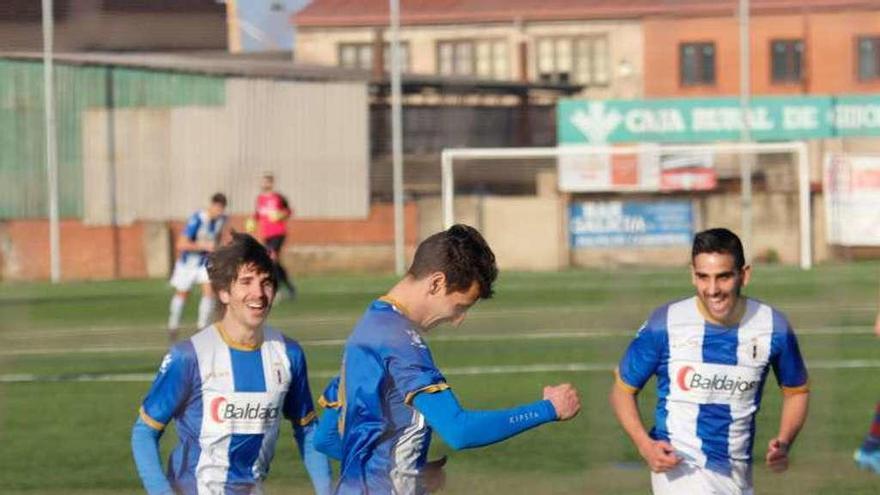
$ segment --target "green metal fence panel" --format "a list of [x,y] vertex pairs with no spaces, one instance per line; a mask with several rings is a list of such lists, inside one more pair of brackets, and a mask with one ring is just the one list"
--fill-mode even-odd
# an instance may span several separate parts
[[[100,66],[55,64],[56,110],[58,134],[59,200],[60,216],[67,218],[80,218],[83,212],[83,112],[91,108],[171,107],[192,105],[213,106],[225,104],[225,78],[153,70]],[[42,62],[0,59],[0,219],[47,217],[47,203],[43,71]]]

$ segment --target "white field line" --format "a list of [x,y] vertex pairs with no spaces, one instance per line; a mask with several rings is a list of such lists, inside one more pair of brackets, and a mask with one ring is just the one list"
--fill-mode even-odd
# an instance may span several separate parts
[[[525,365],[507,365],[448,368],[442,372],[448,376],[471,376],[571,372],[612,372],[615,363],[540,363]],[[131,373],[129,374],[101,374],[55,375],[14,374],[0,375],[0,383],[68,382],[151,382],[156,374]],[[813,370],[862,369],[871,369],[880,368],[880,360],[822,360],[808,363],[808,369]],[[310,373],[311,377],[326,379],[337,375],[338,371],[320,370]]]
[[[551,340],[581,340],[630,337],[635,335],[635,331],[614,331],[608,330],[586,331],[575,329],[539,329],[529,333],[501,334],[497,333],[456,335],[440,335],[428,338],[429,342],[501,342]],[[167,346],[125,346],[102,345],[78,348],[41,348],[0,350],[0,357],[81,354],[126,353],[161,352],[167,350]],[[855,326],[855,325],[796,330],[797,334],[803,336],[863,335],[872,334],[873,330],[865,326]],[[346,339],[316,339],[298,341],[305,347],[329,347],[342,346]]]
[[[25,340],[34,338],[95,335],[122,335],[142,331],[154,332],[159,330],[164,331],[160,324],[151,323],[138,325],[87,326],[61,329],[57,328],[39,328],[11,331],[0,330],[0,340]],[[606,313],[610,311],[606,306],[593,306],[557,305],[526,308],[492,309],[478,309],[468,315],[467,320],[485,320],[551,313],[555,316],[563,314],[598,313]],[[343,325],[349,328],[361,317],[361,312],[353,312],[347,315],[327,316],[296,316],[270,319],[269,324],[282,330],[291,330],[289,328]],[[827,312],[828,308],[812,303],[777,305],[787,313],[798,312]],[[877,309],[875,304],[836,306],[834,310],[850,312],[873,312]],[[619,314],[626,312],[627,308],[643,312],[648,315],[650,308],[642,305],[616,305],[613,311]]]

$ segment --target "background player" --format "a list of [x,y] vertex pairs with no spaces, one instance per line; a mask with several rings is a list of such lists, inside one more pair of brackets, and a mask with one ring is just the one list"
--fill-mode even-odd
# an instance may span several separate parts
[[[248,234],[234,234],[231,243],[217,249],[210,257],[208,268],[212,284],[222,304],[222,319],[173,347],[163,360],[156,378],[143,402],[132,432],[132,448],[138,472],[149,494],[186,493],[224,493],[259,494],[274,453],[282,416],[291,421],[295,438],[316,492],[323,495],[330,491],[330,471],[328,459],[313,448],[315,417],[303,351],[297,343],[264,324],[271,308],[277,283],[271,261],[264,247]],[[167,476],[163,474],[159,454],[159,438],[171,419],[175,420],[179,441],[168,460]]]
[[[868,432],[860,448],[855,452],[854,458],[859,468],[868,469],[880,475],[880,402],[877,402],[872,422]],[[878,312],[875,321],[874,330],[877,337],[880,337],[880,312]]]
[[197,327],[201,329],[209,324],[214,308],[214,296],[206,268],[207,254],[212,252],[221,241],[227,219],[224,213],[227,205],[227,198],[222,192],[212,195],[209,207],[195,212],[188,220],[176,243],[176,250],[179,254],[170,281],[175,291],[170,303],[168,325],[169,338],[172,342],[177,339],[184,307],[190,290],[193,284],[198,283],[201,287],[201,298],[198,309]]
[[454,449],[472,448],[495,443],[544,423],[573,418],[581,408],[576,390],[568,384],[544,388],[543,400],[506,410],[488,411],[463,411],[420,334],[446,322],[458,326],[478,299],[490,298],[497,273],[494,255],[482,236],[472,227],[457,224],[448,230],[432,235],[419,245],[408,273],[388,293],[371,304],[345,344],[339,389],[342,441],[342,462],[337,494],[366,493],[410,495],[425,493],[424,468],[433,428]]
[[[667,304],[655,310],[639,331],[620,362],[610,397],[616,416],[651,469],[654,494],[712,493],[719,494],[752,494],[751,460],[755,429],[755,415],[759,407],[768,368],[772,367],[784,394],[779,430],[768,446],[765,463],[776,473],[788,468],[788,451],[806,419],[808,403],[807,374],[795,335],[785,316],[772,307],[741,295],[741,289],[749,282],[751,270],[745,263],[741,241],[728,229],[712,229],[696,234],[692,249],[692,279],[697,296]],[[637,407],[636,394],[655,373],[658,392],[654,427],[649,435],[642,424]]]
[[247,223],[247,230],[252,233],[256,230],[259,237],[268,250],[275,265],[276,277],[284,287],[288,297],[295,297],[296,289],[281,262],[282,249],[287,235],[287,221],[292,215],[292,211],[286,198],[281,194],[274,190],[274,175],[268,171],[261,179],[261,192],[256,199],[256,208],[253,218]]

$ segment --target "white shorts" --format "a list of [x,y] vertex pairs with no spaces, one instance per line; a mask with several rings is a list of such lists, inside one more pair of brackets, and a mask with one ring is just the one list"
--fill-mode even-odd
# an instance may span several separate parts
[[652,490],[654,495],[678,495],[682,494],[707,495],[755,495],[750,481],[742,480],[737,481],[733,478],[708,469],[694,466],[683,461],[673,470],[663,473],[651,473]]
[[183,292],[188,292],[191,288],[193,284],[205,284],[209,283],[209,277],[205,266],[201,264],[201,260],[196,255],[184,262],[179,259],[176,263],[169,283],[178,291]]

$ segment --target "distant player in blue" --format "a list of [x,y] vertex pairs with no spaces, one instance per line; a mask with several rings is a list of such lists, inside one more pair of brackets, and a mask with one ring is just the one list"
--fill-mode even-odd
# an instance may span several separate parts
[[[314,450],[315,416],[309,385],[305,356],[297,343],[264,324],[272,305],[277,285],[273,263],[265,247],[247,234],[233,234],[232,243],[219,248],[210,255],[208,266],[211,282],[222,304],[222,319],[173,347],[163,360],[156,378],[143,401],[132,434],[132,449],[138,472],[148,494],[260,494],[272,460],[283,417],[291,422],[295,438],[316,492],[325,495],[331,491],[330,467],[326,456]],[[179,442],[172,452],[164,474],[159,454],[159,439],[170,420],[175,420]]]
[[[875,408],[870,427],[868,433],[865,437],[860,448],[855,451],[854,455],[854,459],[858,467],[868,470],[880,475],[880,402],[877,402]],[[874,330],[876,335],[880,338],[880,311],[875,319]]]
[[[787,470],[789,450],[806,419],[808,407],[808,376],[794,332],[784,315],[770,306],[740,294],[751,276],[739,238],[728,229],[712,229],[696,234],[692,249],[692,279],[697,296],[667,304],[655,310],[639,331],[620,361],[610,400],[619,421],[652,471],[651,480],[654,494],[753,494],[752,453],[755,434],[755,419],[768,373],[771,367],[784,394],[779,431],[769,443],[765,461],[774,473]],[[647,434],[641,421],[637,406],[637,394],[654,374],[657,378],[657,400],[654,428]]]
[[448,230],[432,235],[419,245],[408,273],[388,293],[371,304],[345,344],[338,394],[340,409],[339,423],[342,445],[341,475],[336,494],[380,494],[413,495],[427,492],[425,466],[433,428],[452,449],[472,448],[492,444],[547,422],[571,419],[579,410],[580,404],[576,389],[567,384],[544,388],[542,400],[510,409],[493,411],[467,411],[462,409],[445,378],[437,368],[422,334],[444,322],[459,326],[470,308],[480,299],[490,298],[497,273],[494,254],[480,234],[471,227],[456,224]]
[[177,339],[183,310],[192,285],[197,283],[201,285],[201,299],[198,310],[198,329],[203,328],[209,324],[214,307],[214,296],[206,268],[207,257],[220,243],[227,219],[224,213],[228,201],[224,194],[218,193],[212,196],[210,206],[206,209],[195,212],[188,220],[176,243],[176,249],[180,254],[175,264],[170,283],[176,291],[170,302],[168,326],[169,337],[172,342]]

